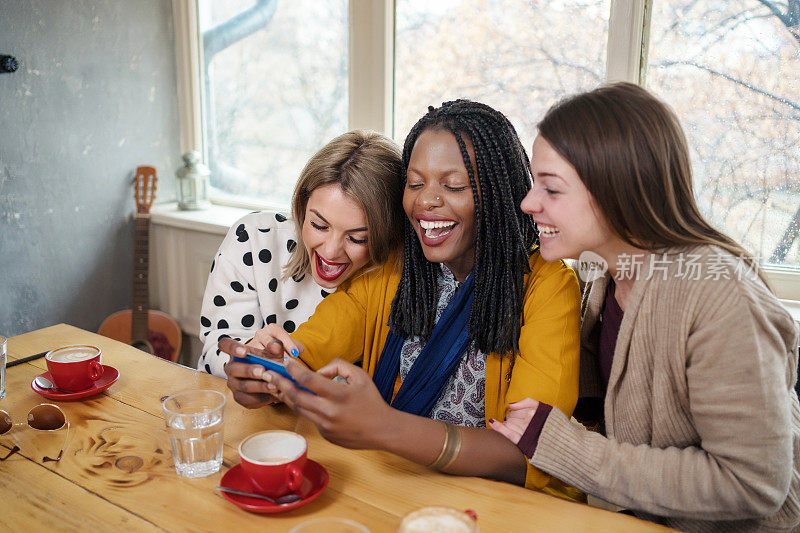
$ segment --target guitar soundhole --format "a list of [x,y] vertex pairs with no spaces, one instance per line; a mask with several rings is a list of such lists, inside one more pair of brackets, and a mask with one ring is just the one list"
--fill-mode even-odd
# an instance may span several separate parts
[[170,360],[171,354],[175,351],[175,347],[170,343],[167,337],[164,333],[158,331],[148,330],[147,339],[153,349],[152,353],[158,357],[165,359]]
[[152,353],[151,347],[145,342],[141,341],[133,341],[131,344],[133,347],[138,349],[147,353]]

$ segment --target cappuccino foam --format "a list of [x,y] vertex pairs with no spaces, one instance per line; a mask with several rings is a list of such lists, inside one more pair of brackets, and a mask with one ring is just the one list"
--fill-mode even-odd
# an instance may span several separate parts
[[401,533],[424,533],[434,531],[441,533],[477,533],[479,529],[478,523],[465,513],[451,508],[443,507],[426,507],[415,511],[405,516],[397,530]]
[[305,440],[301,436],[288,432],[278,431],[259,434],[247,440],[241,447],[242,455],[250,461],[265,464],[282,464],[290,462],[301,456],[305,450],[306,446]]
[[98,355],[98,351],[88,347],[81,346],[79,347],[70,347],[56,350],[47,355],[47,359],[48,359],[54,362],[76,362],[90,359]]

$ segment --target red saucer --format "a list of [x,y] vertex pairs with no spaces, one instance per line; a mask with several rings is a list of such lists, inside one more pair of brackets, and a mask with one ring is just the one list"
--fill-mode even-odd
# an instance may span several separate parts
[[[221,492],[223,497],[234,504],[248,511],[260,514],[281,513],[289,511],[302,506],[314,500],[321,494],[328,484],[329,480],[328,474],[324,467],[315,461],[308,459],[304,468],[304,479],[298,494],[304,498],[294,503],[283,505],[277,505],[262,499]],[[221,486],[254,493],[254,489],[249,479],[245,476],[240,463],[225,472],[220,482]]]
[[[103,365],[104,370],[102,375],[91,387],[75,392],[67,392],[54,389],[43,389],[36,384],[35,379],[31,381],[31,387],[34,391],[48,399],[65,402],[72,401],[76,401],[92,397],[97,395],[104,391],[119,379],[119,371],[113,367],[108,365]],[[38,375],[47,379],[52,383],[54,381],[49,371]]]

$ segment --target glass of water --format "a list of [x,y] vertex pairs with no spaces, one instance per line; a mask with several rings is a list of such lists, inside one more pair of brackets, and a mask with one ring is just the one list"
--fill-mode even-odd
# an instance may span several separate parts
[[223,434],[225,397],[222,393],[211,390],[192,390],[172,395],[163,400],[162,406],[171,443],[176,470],[179,475],[191,478],[208,476],[219,471],[223,458]]
[[4,398],[6,394],[6,380],[5,375],[7,359],[7,340],[5,336],[0,335],[0,399]]

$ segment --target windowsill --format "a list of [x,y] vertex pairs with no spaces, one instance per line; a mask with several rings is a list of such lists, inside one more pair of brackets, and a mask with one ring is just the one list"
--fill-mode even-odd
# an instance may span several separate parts
[[189,211],[179,209],[176,202],[153,205],[150,211],[152,224],[162,225],[208,233],[225,235],[230,227],[243,216],[253,211],[253,209],[212,204],[209,208]]

